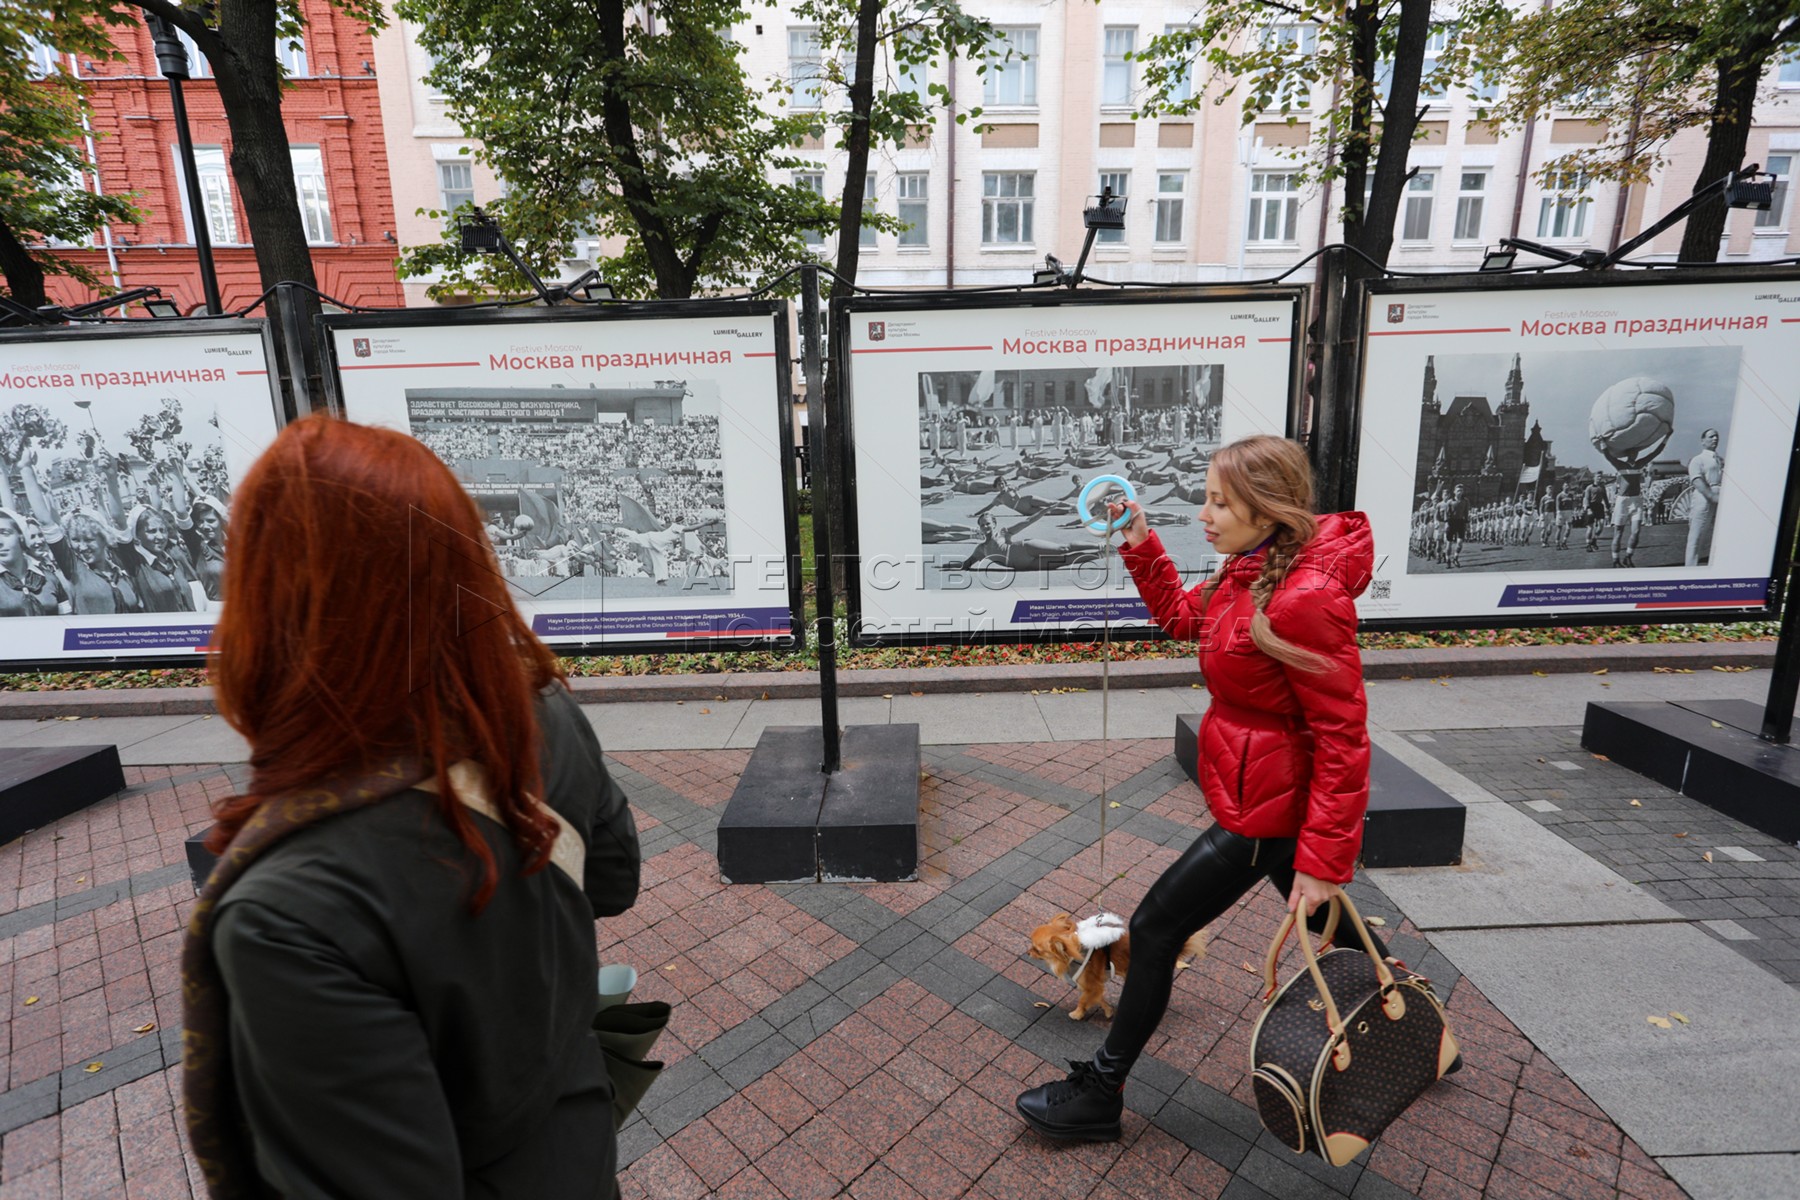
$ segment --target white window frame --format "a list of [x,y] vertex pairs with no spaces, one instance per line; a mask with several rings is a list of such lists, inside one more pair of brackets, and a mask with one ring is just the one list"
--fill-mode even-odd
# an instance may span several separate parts
[[[1175,59],[1166,59],[1164,64],[1172,73],[1178,66],[1180,70],[1179,75],[1171,75],[1167,85],[1167,97],[1170,102],[1187,102],[1193,97],[1193,63],[1189,61],[1177,63]],[[1192,26],[1184,24],[1173,24],[1165,26],[1164,35],[1170,35],[1187,32]]]
[[[1483,241],[1482,233],[1485,220],[1485,203],[1488,182],[1492,173],[1488,168],[1475,169],[1462,169],[1459,173],[1459,186],[1457,194],[1457,203],[1452,232],[1452,243],[1478,243]],[[1478,180],[1479,186],[1470,188],[1470,179]]]
[[1789,46],[1778,61],[1776,80],[1777,86],[1784,88],[1800,88],[1800,45]]
[[[241,245],[232,193],[232,183],[228,158],[222,145],[195,145],[194,152],[210,239],[214,246]],[[180,191],[187,244],[195,244],[195,207],[189,194],[179,146],[170,146]]]
[[[983,172],[982,211],[982,246],[1030,248],[1034,243],[1035,172],[1028,171]],[[1008,211],[1012,214],[1011,223],[1014,237],[1002,237]]]
[[984,74],[983,103],[986,108],[1031,109],[1037,107],[1039,26],[1003,26],[996,29],[998,37]]
[[27,63],[27,74],[33,78],[44,78],[60,69],[64,61],[64,55],[49,43],[33,38],[27,38],[24,56]]
[[[807,188],[822,198],[825,194],[824,172],[821,168],[795,171],[792,177],[795,186]],[[824,229],[804,229],[801,233],[802,243],[810,247],[823,246],[826,234]]]
[[1754,231],[1762,234],[1784,232],[1788,229],[1788,209],[1791,175],[1796,152],[1771,152],[1765,155],[1764,170],[1776,176],[1773,186],[1773,196],[1770,208],[1755,213]]
[[[1264,50],[1296,52],[1301,55],[1313,55],[1317,53],[1318,26],[1311,22],[1282,22],[1263,27],[1262,42]],[[1310,87],[1303,87],[1293,101],[1293,108],[1310,111]]]
[[[1097,194],[1104,194],[1108,186],[1112,186],[1114,196],[1120,198],[1128,198],[1130,181],[1132,172],[1128,170],[1099,172]],[[1102,228],[1096,231],[1096,244],[1105,245],[1118,245],[1126,242],[1126,233],[1123,228],[1114,229]]]
[[1266,246],[1291,245],[1297,243],[1297,223],[1299,204],[1299,191],[1295,180],[1296,172],[1276,170],[1252,170],[1249,197],[1249,209],[1245,234],[1247,243]]
[[896,177],[897,213],[900,220],[909,224],[909,228],[902,230],[898,236],[898,246],[902,249],[921,249],[929,246],[929,172],[899,172]]
[[177,26],[175,31],[186,53],[189,71],[189,77],[193,79],[212,78],[213,74],[210,62],[200,50],[191,36],[184,30]]
[[1102,108],[1127,108],[1131,106],[1134,81],[1134,61],[1130,56],[1135,50],[1137,27],[1108,25],[1103,28],[1103,63],[1101,104]]
[[1421,65],[1419,97],[1422,102],[1432,105],[1444,105],[1449,103],[1448,89],[1433,89],[1427,82],[1437,70],[1440,56],[1446,52],[1455,39],[1456,31],[1452,25],[1434,25],[1428,32]]
[[[877,177],[873,170],[869,170],[865,175],[863,210],[865,214],[878,212]],[[859,227],[859,248],[864,249],[875,249],[878,245],[878,230],[865,224]]]
[[276,56],[288,78],[305,78],[311,75],[304,36],[296,35],[290,38],[283,38],[277,35]]
[[1586,193],[1592,180],[1584,171],[1562,172],[1551,186],[1545,187],[1541,197],[1537,237],[1541,239],[1572,241],[1586,239],[1589,209],[1593,206]]
[[820,42],[819,26],[791,26],[787,28],[788,47],[787,56],[789,84],[792,90],[789,103],[792,109],[802,111],[816,111],[823,108],[827,75],[825,54]]
[[[1157,191],[1155,200],[1153,242],[1160,246],[1180,245],[1185,241],[1185,194],[1188,171],[1159,171],[1157,175]],[[1172,189],[1168,186],[1172,180],[1175,185]]]
[[309,245],[327,245],[335,243],[327,183],[321,146],[315,145],[291,145],[290,153],[295,179],[297,202]]
[[[439,194],[441,207],[447,214],[452,213],[463,203],[461,197],[466,194],[468,203],[475,203],[475,192],[472,160],[465,158],[442,160],[436,162]],[[461,180],[453,181],[446,175],[452,171],[466,173],[468,186],[460,186]],[[452,186],[454,181],[458,186]]]
[[1398,222],[1400,239],[1403,243],[1418,244],[1429,243],[1431,239],[1436,197],[1436,188],[1438,173],[1437,169],[1419,169],[1406,182]]

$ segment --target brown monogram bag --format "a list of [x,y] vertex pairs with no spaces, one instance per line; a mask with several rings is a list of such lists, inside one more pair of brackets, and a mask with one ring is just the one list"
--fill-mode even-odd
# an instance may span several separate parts
[[[1337,947],[1316,956],[1306,925],[1287,914],[1265,958],[1266,1001],[1251,1038],[1252,1082],[1262,1125],[1297,1153],[1312,1151],[1337,1167],[1351,1162],[1422,1092],[1450,1069],[1460,1051],[1429,980],[1381,958],[1350,898],[1339,889],[1332,898],[1326,940],[1336,925],[1340,902],[1363,947]],[[1289,929],[1297,927],[1306,967],[1276,991],[1276,963]]]

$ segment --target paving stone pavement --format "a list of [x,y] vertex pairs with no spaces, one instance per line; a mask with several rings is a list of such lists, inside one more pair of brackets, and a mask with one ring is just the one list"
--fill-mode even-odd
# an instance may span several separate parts
[[[610,758],[638,816],[647,861],[639,904],[598,929],[600,957],[639,969],[638,999],[669,999],[676,1013],[658,1051],[669,1066],[620,1137],[623,1196],[667,1200],[696,1197],[1171,1197],[1386,1200],[1399,1197],[1682,1197],[1682,1190],[1365,880],[1353,886],[1364,913],[1382,918],[1395,953],[1437,981],[1464,1047],[1466,1069],[1430,1090],[1358,1163],[1338,1170],[1292,1154],[1259,1129],[1245,1079],[1249,1032],[1261,999],[1256,966],[1283,907],[1272,890],[1260,888],[1213,926],[1207,955],[1179,976],[1169,1013],[1127,1089],[1125,1135],[1118,1144],[1059,1147],[1027,1131],[1010,1108],[1014,1095],[1093,1051],[1106,1025],[1069,1020],[1070,991],[1025,957],[1027,931],[1053,913],[1105,906],[1125,913],[1209,818],[1161,738],[927,747],[918,881],[883,885],[721,885],[715,857],[715,825],[747,751],[707,750],[619,753]],[[183,839],[208,824],[207,802],[243,784],[242,767],[129,768],[127,792],[0,848],[0,1043],[6,1051],[0,1106],[0,1199],[202,1196],[179,1132],[179,940],[194,900],[183,878]],[[1445,738],[1434,752],[1462,754],[1458,768],[1498,775],[1534,745],[1574,763],[1560,730],[1499,745]],[[1581,761],[1582,773],[1544,766],[1545,789],[1571,796],[1604,773]],[[1733,831],[1731,844],[1787,864],[1754,839]],[[1739,925],[1763,919],[1734,908]]]

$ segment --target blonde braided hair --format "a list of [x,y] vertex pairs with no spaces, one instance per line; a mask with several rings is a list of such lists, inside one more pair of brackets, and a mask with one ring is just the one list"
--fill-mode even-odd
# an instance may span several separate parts
[[[1254,518],[1275,525],[1259,574],[1249,587],[1255,610],[1250,623],[1251,640],[1261,651],[1285,665],[1313,673],[1324,673],[1334,668],[1329,659],[1282,639],[1274,630],[1265,611],[1277,588],[1284,582],[1296,559],[1318,531],[1313,512],[1314,495],[1311,471],[1303,449],[1290,439],[1258,434],[1229,444],[1215,452],[1208,465],[1220,486]],[[1206,582],[1202,596],[1203,606],[1209,605],[1213,593],[1224,580],[1225,566]]]

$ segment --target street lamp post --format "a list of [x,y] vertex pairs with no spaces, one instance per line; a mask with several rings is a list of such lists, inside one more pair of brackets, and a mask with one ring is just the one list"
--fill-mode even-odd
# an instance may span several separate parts
[[212,316],[223,312],[212,252],[208,212],[200,186],[197,165],[181,82],[189,77],[189,64],[187,54],[175,28],[156,14],[146,14],[160,70],[169,83],[185,182],[188,194],[198,260],[207,311]]

